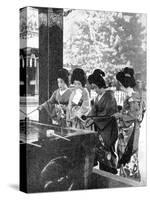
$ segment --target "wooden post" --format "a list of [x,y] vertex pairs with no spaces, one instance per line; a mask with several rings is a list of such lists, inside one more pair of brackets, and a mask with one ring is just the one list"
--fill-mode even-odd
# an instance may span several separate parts
[[[63,9],[41,8],[39,8],[39,104],[41,104],[48,100],[51,96],[54,91],[57,87],[57,73],[59,69],[63,67],[63,14]],[[43,109],[40,113],[39,117],[39,121],[44,123],[48,123],[51,121],[46,111]]]
[[[48,80],[49,76],[48,63],[48,9],[46,8],[39,8],[39,104],[41,104],[48,100],[49,96],[49,87],[48,89],[49,84]],[[43,109],[44,110],[40,111],[39,117],[39,121],[44,123],[48,123],[48,116],[47,112]]]

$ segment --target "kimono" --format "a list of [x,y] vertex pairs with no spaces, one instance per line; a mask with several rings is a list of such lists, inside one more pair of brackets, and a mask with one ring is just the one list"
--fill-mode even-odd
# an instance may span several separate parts
[[90,114],[93,118],[95,128],[98,132],[98,137],[96,151],[95,160],[95,164],[97,164],[97,160],[98,161],[100,165],[100,169],[114,173],[114,174],[117,173],[116,167],[117,157],[115,151],[115,146],[118,136],[118,131],[117,122],[116,118],[112,116],[113,114],[117,112],[117,105],[116,100],[114,94],[114,92],[110,90],[106,90],[104,94],[101,97],[97,96],[94,104]]
[[141,97],[138,92],[133,92],[131,97],[127,96],[123,106],[122,114],[119,120],[119,130],[118,147],[117,147],[119,159],[118,166],[119,169],[120,167],[120,175],[132,178],[139,180],[140,178],[139,168],[138,159],[138,148],[139,142],[140,126],[141,120],[143,116],[143,111],[142,113],[144,102],[141,101]]
[[66,116],[67,108],[69,101],[69,100],[71,93],[71,89],[67,88],[64,92],[61,93],[59,89],[55,90],[50,99],[43,104],[41,105],[45,108],[52,120],[52,123],[64,127],[66,126]]
[[90,99],[88,90],[85,88],[76,89],[74,88],[70,97],[69,102],[68,109],[68,113],[67,117],[69,125],[67,125],[73,128],[85,129],[85,123],[83,119],[82,121],[82,116],[84,115],[86,116],[89,112],[91,110],[90,103]]

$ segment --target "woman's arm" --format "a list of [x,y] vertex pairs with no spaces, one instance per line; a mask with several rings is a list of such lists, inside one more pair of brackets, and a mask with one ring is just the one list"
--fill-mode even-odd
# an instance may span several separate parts
[[56,102],[56,95],[57,91],[54,91],[54,92],[49,100],[45,101],[44,103],[39,106],[39,110],[42,110],[43,108],[46,109],[47,112],[49,113],[52,107],[52,104],[53,106]]

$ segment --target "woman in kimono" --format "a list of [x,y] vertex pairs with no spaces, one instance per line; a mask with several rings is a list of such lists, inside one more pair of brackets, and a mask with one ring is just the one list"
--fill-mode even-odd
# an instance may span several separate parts
[[52,120],[52,123],[55,124],[59,125],[63,127],[66,126],[66,117],[67,107],[68,105],[71,92],[71,89],[68,88],[69,82],[69,74],[67,70],[63,68],[64,69],[59,70],[58,73],[57,81],[58,85],[58,89],[56,90],[55,90],[50,99],[45,102],[41,105],[39,106],[39,110],[43,109],[44,107],[48,113]]
[[138,164],[138,152],[140,124],[142,115],[143,115],[142,110],[143,110],[142,106],[144,105],[141,100],[141,97],[138,92],[134,90],[136,84],[134,76],[134,70],[131,68],[126,67],[124,70],[117,73],[116,78],[121,84],[122,86],[122,90],[124,90],[125,91],[127,95],[123,105],[123,108],[121,113],[116,113],[115,116],[119,121],[119,128],[118,151],[119,160],[118,164],[118,168],[120,168],[120,175],[128,177],[131,177],[135,179],[140,179],[140,176]]
[[95,127],[98,132],[98,141],[96,149],[95,162],[96,165],[98,160],[99,164],[100,169],[111,172],[112,173],[117,173],[116,166],[117,157],[115,151],[115,144],[118,137],[117,121],[116,120],[114,116],[113,118],[113,114],[117,112],[117,104],[114,95],[113,91],[109,90],[106,89],[106,85],[103,76],[105,76],[104,72],[100,70],[95,70],[93,74],[89,76],[88,80],[91,84],[91,88],[97,93],[97,96],[92,107],[92,109],[88,116],[92,118],[87,119],[87,126],[93,123],[94,123]]
[[68,121],[71,127],[76,128],[84,129],[84,120],[82,120],[82,116],[85,115],[85,116],[89,113],[90,109],[90,102],[89,93],[87,89],[85,88],[86,82],[86,76],[84,71],[80,68],[76,68],[73,72],[71,78],[71,84],[73,84],[73,88],[72,93],[69,100],[68,110],[68,114],[67,119],[68,117]]

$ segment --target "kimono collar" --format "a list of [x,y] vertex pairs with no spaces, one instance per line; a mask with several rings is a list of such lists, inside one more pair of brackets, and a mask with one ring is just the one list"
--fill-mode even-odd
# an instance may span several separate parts
[[59,92],[61,96],[62,95],[69,89],[67,88],[64,90],[60,90],[59,88]]
[[127,96],[130,97],[131,97],[134,92],[133,88],[127,88]]
[[105,93],[105,90],[102,94],[98,94],[96,98],[97,98],[97,101],[101,101],[100,100]]

